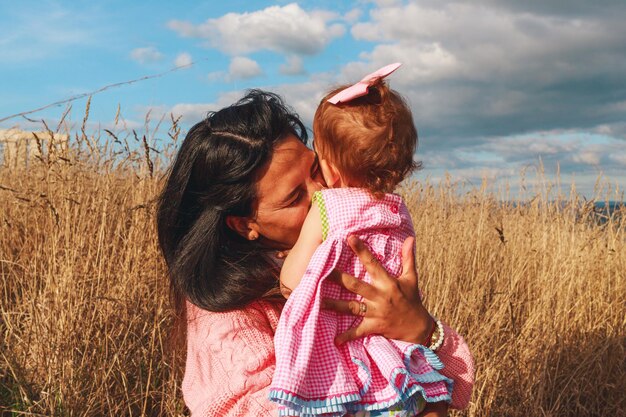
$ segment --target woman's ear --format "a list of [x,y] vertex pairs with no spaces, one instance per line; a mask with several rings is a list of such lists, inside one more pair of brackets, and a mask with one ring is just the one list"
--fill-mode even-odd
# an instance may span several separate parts
[[338,186],[341,179],[340,173],[332,162],[325,159],[320,159],[319,161],[322,174],[326,183],[329,188],[334,188]]
[[248,240],[257,240],[260,236],[259,232],[258,225],[255,221],[246,217],[232,216],[226,216],[226,223],[229,228]]

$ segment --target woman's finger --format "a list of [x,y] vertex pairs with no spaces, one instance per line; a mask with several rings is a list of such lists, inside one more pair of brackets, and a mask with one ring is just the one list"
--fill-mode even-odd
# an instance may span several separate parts
[[349,315],[362,316],[366,316],[368,309],[367,305],[362,302],[355,300],[348,301],[346,300],[324,299],[322,303],[322,308],[327,310],[331,310],[336,312],[340,314]]
[[354,327],[339,335],[335,339],[335,344],[338,346],[349,341],[358,339],[367,335],[370,334],[367,330],[366,325],[363,324],[366,322],[362,322],[358,326]]
[[367,299],[373,299],[377,292],[375,288],[371,285],[351,275],[337,270],[333,270],[333,271],[328,278],[341,285],[349,291],[357,294]]
[[403,280],[408,284],[414,286],[416,289],[418,286],[418,278],[415,263],[414,241],[414,237],[409,237],[403,242],[402,251],[402,271],[401,275],[399,279]]
[[383,280],[392,283],[395,281],[384,268],[378,260],[358,237],[353,235],[348,237],[348,244],[364,266],[367,272],[369,273],[373,280]]

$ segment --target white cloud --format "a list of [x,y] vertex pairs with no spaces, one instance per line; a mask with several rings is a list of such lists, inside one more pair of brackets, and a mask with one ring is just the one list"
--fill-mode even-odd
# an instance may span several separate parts
[[[424,162],[425,169],[417,175],[437,179],[447,171],[455,178],[477,185],[483,177],[495,182],[511,180],[516,185],[522,171],[533,173],[542,165],[549,178],[553,178],[558,166],[564,184],[575,175],[578,190],[589,196],[593,195],[593,184],[600,172],[613,183],[626,184],[623,173],[626,162],[623,140],[584,134],[578,131],[552,130],[517,136],[484,138],[474,143],[448,142],[451,146],[440,148],[424,144],[421,137],[417,158]],[[311,127],[313,114],[322,96],[332,83],[336,73],[313,74],[308,82],[267,86],[261,88],[278,93],[288,105],[295,109],[307,126]],[[208,111],[220,109],[232,104],[242,97],[243,91],[233,91],[220,95],[215,103],[179,103],[170,110],[176,115],[182,115],[184,123],[195,123],[203,119]]]
[[626,139],[626,122],[620,121],[611,123],[603,124],[598,125],[595,130],[598,133],[602,135]]
[[[368,16],[352,26],[351,33],[355,39],[373,42],[372,50],[361,53],[359,61],[348,64],[338,71],[338,81],[353,82],[368,72],[394,61],[404,62],[404,66],[390,78],[390,85],[408,98],[413,107],[419,128],[425,128],[430,134],[451,139],[480,141],[480,137],[503,136],[557,128],[582,128],[589,131],[602,123],[615,136],[626,137],[625,129],[618,126],[623,118],[626,99],[623,75],[626,71],[626,56],[623,51],[626,28],[622,23],[626,6],[613,6],[614,16],[580,6],[588,12],[572,13],[569,4],[549,0],[545,7],[527,2],[480,0],[473,2],[454,0],[420,0],[411,2],[389,1],[376,1]],[[440,146],[448,146],[445,141],[439,140]]]
[[482,144],[475,146],[476,151],[490,152],[498,155],[509,161],[513,161],[523,159],[535,159],[540,156],[545,157],[552,155],[561,155],[572,154],[577,152],[584,148],[584,146],[579,139],[573,138],[568,132],[556,131],[549,131],[547,132],[538,132],[526,135],[507,137],[497,137],[488,139]]
[[244,79],[248,79],[256,77],[262,74],[263,72],[261,68],[257,62],[249,58],[245,57],[234,57],[231,61],[229,68],[229,77],[231,80]]
[[[455,57],[455,62],[446,59],[449,71],[446,76],[462,77],[477,80],[488,80],[495,72],[522,76],[525,80],[530,76],[550,81],[569,73],[581,73],[585,66],[571,65],[561,59],[553,59],[555,54],[565,58],[568,51],[585,49],[588,45],[601,43],[609,40],[604,27],[593,20],[574,19],[570,20],[550,16],[524,14],[473,3],[450,2],[441,6],[434,6],[414,2],[372,10],[370,21],[356,24],[352,29],[353,36],[357,39],[377,42],[382,40],[398,55],[403,55],[409,59],[416,53],[422,56],[424,48],[429,46],[434,50],[445,51],[443,57]],[[441,57],[436,56],[432,67],[436,70],[440,63]],[[528,69],[545,69],[543,72],[529,74]]]
[[526,152],[538,155],[551,155],[562,154],[571,151],[571,149],[568,149],[567,143],[558,143],[547,141],[535,141],[526,144],[527,148],[523,149],[524,153]]
[[293,54],[292,56],[288,57],[286,63],[281,65],[279,69],[280,73],[286,75],[301,75],[306,73],[304,67],[302,58]]
[[350,80],[357,80],[365,74],[393,62],[403,62],[402,70],[393,74],[394,80],[407,84],[418,82],[430,82],[446,78],[455,70],[458,65],[457,57],[437,43],[411,46],[408,51],[406,45],[392,44],[376,45],[371,53],[362,53],[361,58],[366,62],[356,62],[348,64],[344,68],[342,76]]
[[373,2],[379,6],[384,7],[395,6],[400,5],[402,4],[402,0],[374,0]]
[[620,140],[607,138],[603,139],[578,132],[574,134],[561,132],[540,132],[534,135],[493,138],[478,146],[467,146],[445,149],[428,150],[418,149],[418,156],[424,163],[425,169],[418,175],[441,179],[446,172],[450,173],[453,179],[463,179],[474,185],[480,184],[481,178],[488,178],[493,184],[503,180],[511,185],[513,196],[517,194],[518,186],[514,185],[524,176],[530,185],[536,181],[532,178],[537,175],[543,185],[546,180],[554,183],[558,173],[565,190],[570,187],[571,181],[575,178],[577,190],[590,198],[594,193],[594,184],[601,174],[610,184],[622,186],[626,184],[626,178],[623,173],[626,154],[620,150],[622,146]]
[[[626,182],[623,172],[626,161],[624,141],[616,138],[599,136],[595,134],[576,131],[562,131],[554,130],[525,135],[485,139],[482,144],[446,149],[435,150],[435,154],[446,156],[453,164],[446,167],[457,169],[488,163],[495,167],[509,166],[514,167],[518,170],[525,166],[535,165],[540,159],[546,167],[554,168],[558,165],[562,174],[581,173],[594,174],[599,168],[610,180]],[[464,159],[462,155],[474,155],[473,159]]]
[[[548,6],[510,0],[468,2],[457,0],[424,0],[406,1],[380,0],[371,2],[369,15],[360,15],[356,9],[338,17],[329,12],[315,15],[327,28],[337,23],[353,24],[351,34],[356,40],[371,42],[371,47],[365,47],[354,62],[337,61],[323,74],[312,74],[307,82],[265,87],[282,95],[288,104],[294,107],[308,126],[322,94],[337,83],[356,82],[368,73],[391,62],[403,62],[403,67],[389,78],[391,86],[405,96],[412,107],[420,136],[419,154],[429,172],[437,174],[449,169],[458,175],[475,178],[485,175],[490,177],[515,176],[526,167],[537,167],[540,161],[555,172],[557,164],[564,179],[574,175],[589,189],[600,170],[608,177],[624,183],[626,125],[623,121],[626,98],[623,75],[626,69],[624,13],[609,15],[584,7],[588,12],[573,13],[563,1],[547,0]],[[197,33],[204,26],[188,24],[186,34],[201,38],[223,50],[231,47],[233,56],[259,50],[270,50],[301,58],[305,48],[298,38],[288,47],[278,41],[270,43],[255,26],[240,39],[224,40],[225,30],[214,30],[210,35]],[[270,16],[269,8],[259,12],[230,16],[242,20]],[[279,71],[286,73],[299,66],[298,58],[288,58]],[[308,51],[321,51],[331,39],[312,46]],[[275,29],[273,33],[289,33],[285,28]],[[214,21],[226,22],[225,16]],[[251,40],[259,37],[257,45]]]
[[357,22],[362,15],[362,10],[357,8],[354,8],[348,12],[344,15],[344,19],[349,23],[353,23]]
[[207,74],[207,80],[211,82],[221,81],[225,81],[227,78],[227,73],[223,71],[215,71]]
[[192,58],[190,54],[185,52],[183,52],[178,55],[175,60],[174,63],[176,67],[184,67],[189,66],[193,63]]
[[611,126],[606,124],[602,124],[602,125],[597,126],[596,131],[600,134],[607,135],[611,135],[613,132],[613,130]]
[[322,97],[330,84],[330,80],[323,75],[313,77],[307,82],[295,84],[284,84],[267,88],[277,93],[282,97],[289,106],[293,107],[305,124],[310,127],[312,126],[313,116]]
[[504,178],[517,177],[520,172],[520,168],[507,167],[495,168],[497,167],[477,166],[479,167],[457,169],[453,171],[454,177],[477,181],[476,180],[486,179],[490,181],[495,181]]
[[168,23],[168,27],[184,37],[204,39],[210,47],[216,48],[227,54],[238,55],[250,53],[255,51],[266,50],[291,54],[314,54],[320,52],[332,39],[342,36],[345,31],[344,25],[332,22],[337,17],[334,13],[322,11],[308,12],[304,10],[295,2],[284,6],[271,6],[259,11],[244,13],[229,13],[217,19],[209,19],[204,23],[196,25],[186,21],[173,20]]
[[182,121],[186,123],[194,124],[204,119],[209,111],[216,111],[221,109],[234,103],[244,95],[242,91],[235,90],[226,93],[220,94],[217,100],[211,103],[178,103],[171,108],[168,113],[172,113],[175,117],[182,116]]
[[623,169],[626,169],[626,152],[622,151],[621,153],[612,153],[609,157],[610,159],[619,164],[623,165]]
[[573,156],[573,161],[590,165],[596,166],[600,164],[600,155],[596,152],[591,151],[585,150]]
[[151,47],[136,48],[131,51],[130,56],[133,60],[142,64],[160,61],[164,56],[157,48],[150,46]]
[[215,105],[207,103],[180,103],[173,106],[170,111],[175,117],[182,116],[182,121],[189,123],[196,123],[202,120],[206,116],[209,111],[213,111],[218,109]]
[[[303,83],[274,85],[270,86],[259,86],[261,89],[279,94],[284,100],[287,105],[296,111],[307,127],[311,126],[314,113],[320,100],[325,92],[331,84],[332,74],[318,74],[311,76],[310,80]],[[179,103],[173,106],[168,112],[172,112],[176,116],[183,115],[183,120],[187,123],[196,123],[206,116],[207,111],[215,111],[230,105],[241,99],[245,93],[241,90],[233,90],[219,95],[216,101],[209,103]],[[222,72],[215,74],[215,78],[223,80],[229,76]]]

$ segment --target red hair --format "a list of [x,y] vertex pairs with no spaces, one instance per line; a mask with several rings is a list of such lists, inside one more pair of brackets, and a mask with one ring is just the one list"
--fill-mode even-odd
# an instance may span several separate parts
[[345,178],[356,186],[365,188],[378,197],[390,192],[413,170],[421,168],[421,163],[412,159],[417,146],[418,137],[410,108],[401,96],[381,79],[370,87],[367,95],[336,105],[329,103],[328,99],[348,86],[339,87],[329,92],[321,101],[314,116],[313,129],[316,150],[326,159],[333,163]]

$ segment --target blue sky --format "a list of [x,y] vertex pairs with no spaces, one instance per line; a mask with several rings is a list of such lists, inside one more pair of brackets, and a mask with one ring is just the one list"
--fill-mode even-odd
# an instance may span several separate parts
[[[145,113],[181,115],[187,125],[198,121],[206,113],[234,102],[248,88],[258,87],[281,93],[309,125],[319,97],[334,84],[357,80],[381,66],[398,61],[405,65],[390,77],[390,85],[402,93],[411,104],[420,136],[418,156],[425,164],[418,177],[439,180],[449,173],[452,179],[478,185],[484,176],[502,185],[508,181],[516,191],[521,171],[531,177],[541,160],[550,179],[559,170],[562,183],[576,182],[576,189],[589,197],[599,176],[623,188],[626,184],[626,26],[626,2],[614,0],[587,1],[581,0],[479,0],[472,2],[442,0],[314,1],[134,1],[105,0],[99,1],[25,1],[0,3],[0,119],[111,84],[165,72],[178,66],[186,66],[159,77],[101,92],[93,97],[90,118],[93,128],[111,126],[119,103],[130,128],[142,128]],[[61,105],[28,116],[55,122],[64,111]],[[24,118],[14,118],[0,123],[0,128],[32,127]],[[81,122],[85,99],[73,102],[72,121]]]

